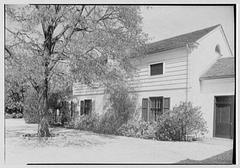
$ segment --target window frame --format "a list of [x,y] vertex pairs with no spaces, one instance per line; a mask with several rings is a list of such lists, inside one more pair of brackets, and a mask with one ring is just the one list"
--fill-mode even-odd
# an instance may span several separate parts
[[[149,75],[150,77],[159,76],[163,76],[165,73],[165,62],[161,61],[162,62],[156,62],[150,63],[148,67],[149,67]],[[164,65],[162,66],[163,68],[162,74],[151,75],[151,65],[160,64],[162,63]]]
[[[92,114],[92,106],[93,100],[91,99],[84,99],[79,102],[81,102],[80,109],[80,115],[88,115]],[[89,107],[87,107],[87,103],[85,102],[90,101],[91,103],[90,102],[91,106]],[[88,113],[86,113],[86,112],[88,108]]]
[[[154,121],[157,121],[158,117],[162,115],[164,112],[164,103],[163,105],[164,101],[164,97],[162,96],[156,96],[152,97],[149,97],[149,112],[147,113],[151,113],[154,114]],[[155,106],[153,107],[152,108],[153,101],[155,102]],[[157,107],[157,104],[161,106],[159,107]],[[159,101],[158,103],[156,102]]]

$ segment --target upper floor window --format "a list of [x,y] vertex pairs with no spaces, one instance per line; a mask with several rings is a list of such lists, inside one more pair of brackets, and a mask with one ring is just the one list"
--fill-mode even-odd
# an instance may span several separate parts
[[151,64],[150,67],[150,74],[151,76],[155,75],[159,75],[163,74],[163,63],[158,63],[156,64]]

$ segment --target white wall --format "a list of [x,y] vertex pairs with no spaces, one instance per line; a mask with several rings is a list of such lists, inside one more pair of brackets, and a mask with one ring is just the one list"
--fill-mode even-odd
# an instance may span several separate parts
[[87,95],[81,95],[75,96],[75,97],[73,100],[75,101],[73,102],[78,104],[77,109],[80,115],[80,102],[81,100],[90,99],[92,100],[92,112],[95,113],[99,114],[103,114],[103,111],[104,105],[106,101],[106,97],[105,96],[107,95],[101,94],[96,94],[94,95],[91,94]]
[[189,68],[188,72],[189,76],[189,81],[188,85],[190,89],[189,88],[188,94],[189,92],[188,99],[189,101],[193,102],[193,105],[201,106],[204,116],[207,121],[207,125],[209,130],[208,136],[212,137],[213,133],[213,125],[214,103],[214,95],[233,95],[234,85],[233,79],[222,79],[208,80],[204,80],[200,82],[199,78],[215,63],[220,56],[215,52],[216,45],[220,45],[222,53],[222,57],[230,57],[232,56],[229,50],[225,40],[221,31],[222,31],[220,27],[218,28],[204,37],[198,41],[199,44],[197,48],[193,49],[189,54]]
[[230,95],[234,95],[235,85],[234,86],[235,80],[232,78],[222,78],[224,79],[220,79],[202,80],[200,83],[201,94],[199,94],[199,102],[194,104],[197,104],[203,108],[201,109],[207,122],[207,124],[209,132],[207,136],[212,137],[213,135],[213,131],[214,107],[214,96],[221,96]]
[[[136,75],[132,83],[133,85],[136,89],[136,91],[145,91],[162,90],[171,89],[182,88],[182,89],[186,87],[187,69],[187,63],[186,65],[187,56],[187,52],[186,48],[177,48],[179,49],[175,49],[164,52],[154,54],[146,56],[136,63],[135,64],[138,70]],[[164,72],[162,75],[158,75],[150,76],[150,64],[159,63],[160,63],[163,62],[164,66]]]

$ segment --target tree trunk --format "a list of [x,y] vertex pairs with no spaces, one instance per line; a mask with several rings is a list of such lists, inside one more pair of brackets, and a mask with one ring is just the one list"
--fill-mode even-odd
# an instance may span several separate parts
[[41,119],[39,124],[38,135],[42,137],[47,137],[51,136],[50,132],[49,131],[49,119],[50,115],[49,114],[48,93],[49,87],[48,89],[49,83],[49,73],[50,71],[49,66],[50,60],[54,46],[55,46],[55,42],[52,41],[52,38],[55,27],[52,25],[55,24],[50,21],[47,21],[45,17],[42,21],[42,27],[45,39],[44,44],[44,82],[43,99],[43,103],[44,109],[43,107],[42,119]]
[[49,112],[48,95],[48,86],[49,82],[48,79],[49,75],[48,62],[49,52],[48,52],[45,57],[45,70],[44,75],[45,77],[44,82],[43,99],[43,104],[42,117],[39,124],[38,132],[38,136],[43,137],[50,137],[51,135],[49,129],[49,119],[50,115]]
[[[44,101],[43,105],[44,107],[42,111],[42,115],[41,115],[42,117],[39,123],[38,130],[38,136],[43,137],[50,137],[51,135],[49,129],[49,115],[50,117],[48,110],[48,98],[45,94],[44,96]],[[45,92],[47,92],[46,90]]]
[[39,124],[38,131],[38,136],[41,137],[50,137],[51,135],[49,129],[49,127],[48,116],[44,115],[41,120]]

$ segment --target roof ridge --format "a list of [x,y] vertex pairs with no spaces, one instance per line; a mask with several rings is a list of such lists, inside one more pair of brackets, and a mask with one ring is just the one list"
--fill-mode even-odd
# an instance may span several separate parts
[[193,31],[187,33],[181,34],[174,36],[164,39],[149,43],[147,44],[151,44],[166,40],[167,40],[181,36],[182,36],[193,33],[205,30],[210,29],[208,33],[212,31],[214,29],[219,26],[221,26],[221,24],[217,24],[217,25],[212,26],[200,29]]
[[183,34],[169,38],[162,40],[150,43],[147,44],[146,54],[151,54],[155,53],[169,50],[178,48],[185,47],[186,45],[186,44],[195,42],[219,26],[221,26],[222,25],[218,24],[216,25],[202,29],[188,33]]

